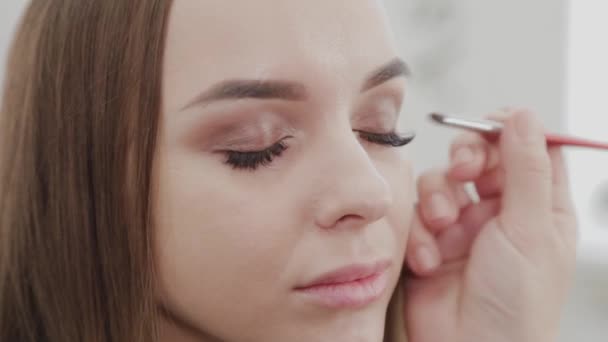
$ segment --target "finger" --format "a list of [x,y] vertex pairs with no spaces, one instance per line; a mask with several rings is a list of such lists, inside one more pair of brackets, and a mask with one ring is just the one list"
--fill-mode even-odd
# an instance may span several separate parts
[[552,146],[549,150],[549,155],[551,160],[552,170],[553,198],[553,213],[556,219],[558,229],[562,229],[565,233],[566,238],[576,240],[576,216],[573,203],[572,204],[570,185],[566,165],[561,148]]
[[536,118],[528,112],[521,111],[516,113],[506,123],[500,141],[500,152],[504,160],[503,165],[505,172],[505,185],[503,197],[503,209],[499,217],[502,227],[507,235],[520,251],[525,250],[525,245],[535,245],[548,232],[542,231],[542,227],[551,227],[547,222],[550,216],[552,207],[552,177],[551,164],[547,150],[543,127]]
[[453,223],[458,219],[459,209],[459,203],[461,200],[454,191],[454,185],[449,182],[444,171],[439,169],[435,169],[425,173],[419,177],[417,185],[420,202],[419,207],[423,223],[433,232],[438,231]]
[[[406,261],[407,265],[412,272],[419,276],[430,275],[440,264],[440,256],[435,239],[427,229],[420,218],[419,214],[416,213],[414,219],[408,239],[406,251]],[[418,206],[415,211],[419,212]]]
[[[450,178],[461,181],[474,181],[478,193],[480,197],[493,197],[501,194],[504,184],[504,171],[500,167],[500,155],[498,146],[481,135],[472,133],[467,133],[460,136],[452,145],[451,152],[451,161]],[[502,111],[492,113],[486,116],[487,119],[503,123],[505,123],[516,109],[507,108]]]
[[468,227],[474,227],[469,229],[469,230],[473,229],[478,231],[482,227],[491,219],[495,217],[499,211],[501,207],[501,198],[493,198],[495,199],[485,200],[477,204],[466,209],[462,214],[462,224]]
[[[453,179],[461,181],[471,181],[478,177],[485,171],[498,167],[500,163],[500,155],[495,140],[481,134],[469,133],[465,133],[458,137],[451,147],[450,154],[450,159],[451,163],[450,170],[450,175]],[[512,113],[512,109],[508,108],[504,110],[492,113],[486,116],[486,119],[496,121],[504,124]]]
[[484,224],[496,215],[500,208],[500,203],[499,199],[492,199],[483,201],[477,204],[470,206],[463,211],[459,223],[450,227],[437,236],[437,243],[442,259],[442,263],[450,262],[459,259],[464,258],[469,255],[472,245]]
[[493,144],[489,142],[480,135],[470,133],[466,133],[457,138],[450,148],[450,164],[449,175],[451,179],[463,182],[473,181],[486,171],[498,166],[500,161],[498,149]]
[[496,121],[498,122],[505,123],[513,113],[514,113],[521,110],[522,109],[517,109],[513,107],[505,107],[499,111],[493,112],[486,116],[487,119]]
[[505,182],[505,173],[503,168],[499,167],[491,170],[482,175],[474,182],[476,190],[480,198],[485,198],[487,199],[496,197],[501,195],[503,191]]
[[448,180],[453,194],[455,196],[457,204],[459,209],[462,209],[467,207],[473,203],[473,199],[469,193],[466,188],[466,182],[465,184]]
[[549,150],[549,155],[551,160],[552,170],[553,198],[553,208],[556,213],[561,213],[569,215],[573,215],[573,206],[571,199],[569,184],[569,178],[567,172],[566,166],[561,148],[557,147],[551,147]]

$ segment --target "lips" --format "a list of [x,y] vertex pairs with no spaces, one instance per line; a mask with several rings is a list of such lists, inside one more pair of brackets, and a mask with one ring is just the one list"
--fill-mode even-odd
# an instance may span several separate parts
[[355,264],[340,268],[323,274],[305,285],[296,287],[295,290],[316,304],[332,308],[355,308],[364,306],[369,304],[381,297],[388,285],[388,269],[391,265],[391,261],[380,261],[372,264]]

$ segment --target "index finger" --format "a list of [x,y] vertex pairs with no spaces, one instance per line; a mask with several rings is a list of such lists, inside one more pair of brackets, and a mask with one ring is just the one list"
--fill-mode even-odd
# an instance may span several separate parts
[[[450,177],[455,180],[465,182],[474,180],[478,178],[485,172],[497,168],[500,163],[500,159],[497,144],[497,139],[477,133],[468,132],[459,136],[450,147],[450,158],[451,166],[449,172]],[[505,112],[495,112],[485,117],[488,119],[504,123],[508,118],[509,115]]]
[[482,174],[499,166],[500,162],[499,152],[496,146],[488,141],[481,135],[473,133],[465,133],[455,140],[450,149],[450,168],[448,172],[450,178],[457,181],[464,182],[472,181],[479,178]]

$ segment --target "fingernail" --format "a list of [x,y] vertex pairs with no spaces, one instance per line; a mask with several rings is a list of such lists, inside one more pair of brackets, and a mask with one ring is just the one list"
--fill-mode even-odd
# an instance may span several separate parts
[[430,248],[425,246],[420,246],[416,252],[417,262],[422,271],[428,271],[432,270],[438,266],[439,262],[439,258],[432,252]]
[[435,193],[430,197],[429,204],[430,215],[435,219],[443,218],[449,215],[450,211],[450,205],[446,196],[441,193]]
[[467,185],[472,183],[467,183],[461,187],[458,187],[455,192],[455,197],[459,207],[463,208],[467,206],[472,202],[472,198],[467,189],[467,187],[469,187],[472,185]]
[[465,164],[472,162],[474,158],[474,154],[471,148],[467,147],[460,147],[454,154],[452,158],[451,163],[453,167]]
[[533,142],[541,140],[544,140],[542,126],[538,120],[534,117],[529,117],[531,114],[524,112],[519,112],[515,114],[515,128],[519,138],[526,142]]

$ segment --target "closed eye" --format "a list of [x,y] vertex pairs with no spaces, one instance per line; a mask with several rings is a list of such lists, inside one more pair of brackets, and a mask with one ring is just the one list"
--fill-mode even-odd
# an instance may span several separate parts
[[413,141],[416,135],[413,133],[402,135],[395,132],[383,133],[377,133],[355,130],[359,135],[363,139],[369,142],[376,144],[383,145],[391,147],[401,147],[406,145]]
[[[286,137],[264,149],[256,151],[222,151],[226,157],[225,164],[230,165],[233,169],[240,170],[247,170],[254,171],[261,166],[269,166],[276,158],[281,156],[288,148],[285,140],[291,137]],[[355,130],[362,139],[371,143],[391,147],[401,147],[410,143],[415,137],[414,133],[402,135],[395,132],[383,133],[378,133]]]
[[254,171],[261,166],[266,166],[272,163],[274,159],[281,156],[288,148],[288,147],[285,141],[288,137],[282,139],[270,146],[262,150],[254,151],[223,151],[226,157],[225,163],[229,165],[234,169],[238,169]]

